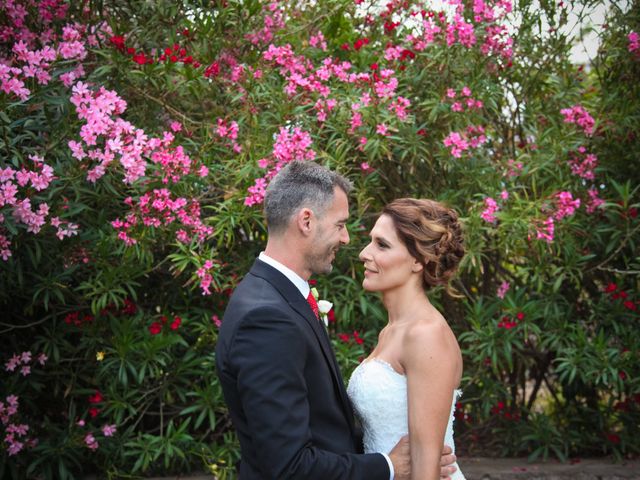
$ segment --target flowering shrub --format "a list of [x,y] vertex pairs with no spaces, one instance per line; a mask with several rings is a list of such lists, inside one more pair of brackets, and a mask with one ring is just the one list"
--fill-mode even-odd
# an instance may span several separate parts
[[[464,2],[452,0],[442,7],[393,0],[382,6],[365,0],[304,4],[288,2],[215,2],[203,7],[161,0],[99,3],[17,0],[0,2],[0,294],[3,372],[0,390],[0,476],[70,478],[97,471],[116,476],[180,473],[204,467],[220,478],[233,478],[239,450],[214,372],[213,352],[226,300],[265,243],[265,230],[260,209],[269,180],[289,161],[316,160],[347,175],[355,184],[350,230],[352,245],[343,249],[332,275],[318,280],[319,297],[334,305],[325,315],[344,377],[368,354],[386,317],[378,300],[362,292],[358,252],[376,213],[391,199],[406,196],[437,198],[458,209],[464,222],[467,253],[456,287],[465,299],[453,301],[437,290],[431,294],[458,334],[465,358],[464,397],[456,408],[460,452],[530,456],[637,455],[640,414],[637,257],[639,188],[637,120],[640,116],[639,11],[610,8],[600,50],[590,67],[570,65],[568,38],[557,29],[568,21],[566,7],[505,0]],[[585,1],[585,14],[597,5]]]

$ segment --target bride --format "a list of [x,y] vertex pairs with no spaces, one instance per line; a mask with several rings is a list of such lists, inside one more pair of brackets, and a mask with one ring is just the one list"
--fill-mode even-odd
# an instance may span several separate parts
[[[448,293],[452,292],[449,282],[464,254],[462,231],[455,212],[436,201],[404,198],[394,201],[385,207],[370,234],[371,242],[359,253],[364,265],[364,290],[381,293],[383,303],[388,312],[388,323],[379,333],[378,343],[368,358],[355,369],[349,382],[348,392],[363,428],[365,452],[388,453],[399,439],[409,433],[412,479],[439,479],[442,443],[453,447],[453,411],[459,391],[458,387],[462,373],[462,359],[458,343],[445,318],[431,303],[425,292],[437,285],[444,285]],[[465,480],[459,469],[450,477],[455,480]]]

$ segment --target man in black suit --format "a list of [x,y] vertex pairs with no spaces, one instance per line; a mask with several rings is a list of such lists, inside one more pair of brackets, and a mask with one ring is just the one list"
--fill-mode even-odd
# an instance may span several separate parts
[[[348,194],[352,186],[346,179],[314,162],[291,162],[274,178],[267,189],[264,206],[269,236],[266,247],[233,294],[223,318],[216,350],[216,364],[225,399],[240,441],[242,457],[239,476],[241,480],[286,479],[322,480],[341,479],[366,480],[403,480],[410,477],[409,441],[404,437],[388,455],[363,453],[361,436],[354,422],[353,413],[327,333],[317,316],[307,280],[313,274],[330,273],[337,249],[350,241],[346,226],[348,218]],[[456,457],[443,454],[442,465],[452,464]],[[451,467],[442,468],[443,474],[452,473]]]

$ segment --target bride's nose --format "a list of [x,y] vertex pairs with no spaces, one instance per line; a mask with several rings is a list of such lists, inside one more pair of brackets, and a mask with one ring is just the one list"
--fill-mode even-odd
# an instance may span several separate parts
[[359,254],[359,259],[364,262],[365,262],[368,260],[370,260],[370,256],[368,253],[368,251],[370,244],[366,245]]

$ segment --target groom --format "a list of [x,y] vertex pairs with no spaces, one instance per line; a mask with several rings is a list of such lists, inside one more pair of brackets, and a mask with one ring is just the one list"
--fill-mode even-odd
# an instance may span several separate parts
[[[362,453],[361,435],[354,422],[353,413],[328,336],[318,316],[317,308],[307,281],[312,274],[329,273],[338,248],[350,241],[347,229],[349,180],[312,162],[296,162],[281,170],[270,183],[265,196],[264,207],[269,236],[266,247],[234,292],[224,315],[216,348],[216,365],[222,388],[241,446],[240,480],[285,479],[326,480],[334,479],[375,480],[406,480],[410,473],[409,444],[405,436],[388,455]],[[455,456],[442,454],[442,466],[454,463]],[[444,466],[441,471],[445,477],[456,468]]]

